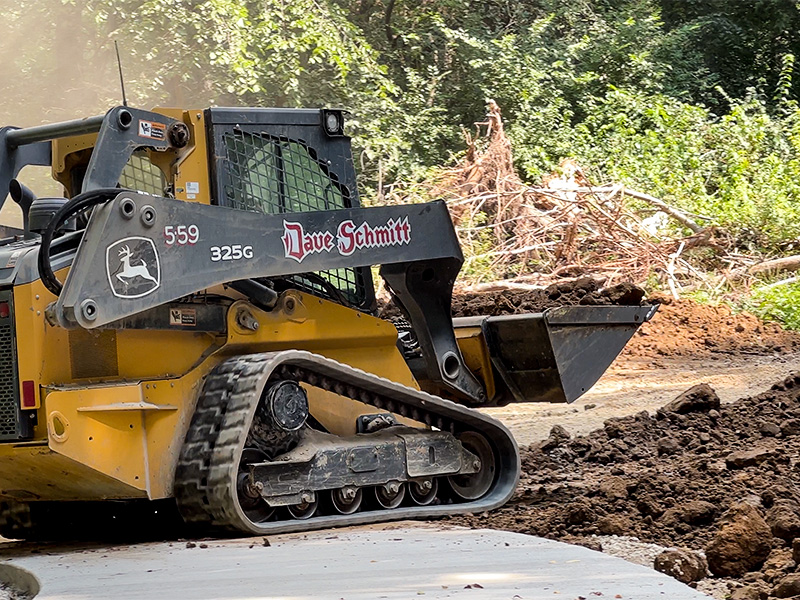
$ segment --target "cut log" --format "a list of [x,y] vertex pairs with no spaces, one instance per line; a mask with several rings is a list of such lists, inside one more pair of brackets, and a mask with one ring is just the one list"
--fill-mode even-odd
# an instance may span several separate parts
[[773,272],[782,271],[795,271],[800,269],[800,255],[793,255],[791,256],[778,258],[758,263],[748,268],[747,272],[752,275],[755,274],[773,271]]

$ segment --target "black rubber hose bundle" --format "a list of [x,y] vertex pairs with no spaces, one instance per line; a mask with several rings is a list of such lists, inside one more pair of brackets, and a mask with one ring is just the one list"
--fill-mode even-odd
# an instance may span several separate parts
[[59,296],[63,288],[61,282],[55,277],[50,260],[50,248],[56,232],[70,218],[83,211],[113,199],[119,194],[126,190],[118,188],[100,188],[82,193],[72,198],[59,209],[50,221],[42,235],[38,258],[38,271],[43,284],[54,295]]

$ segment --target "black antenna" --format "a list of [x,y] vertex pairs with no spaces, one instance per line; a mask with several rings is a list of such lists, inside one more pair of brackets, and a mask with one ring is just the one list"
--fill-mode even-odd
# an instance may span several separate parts
[[117,40],[115,40],[114,43],[116,52],[116,56],[118,64],[119,75],[122,95],[123,104],[126,108],[128,106],[125,91],[123,74],[120,56]]

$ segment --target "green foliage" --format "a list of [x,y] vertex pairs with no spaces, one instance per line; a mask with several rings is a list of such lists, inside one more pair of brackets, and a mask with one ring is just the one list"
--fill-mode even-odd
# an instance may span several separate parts
[[727,229],[742,247],[779,251],[785,242],[799,238],[800,124],[795,58],[800,50],[800,12],[790,0],[687,0],[584,0],[425,0],[186,0],[43,0],[33,5],[17,0],[0,0],[4,13],[0,75],[7,121],[22,125],[98,112],[119,100],[112,40],[120,40],[130,101],[140,105],[209,105],[340,106],[349,110],[363,196],[372,201],[385,186],[403,184],[410,191],[436,167],[450,164],[463,148],[462,128],[470,131],[481,118],[487,97],[500,104],[521,176],[531,183],[553,170],[564,157],[575,158],[597,182],[618,181],[661,198]]
[[783,285],[767,286],[759,290],[755,290],[751,301],[750,308],[753,312],[763,318],[777,321],[787,328],[796,330],[800,329],[800,283],[788,283]]
[[581,163],[590,165],[605,178],[625,183],[634,188],[642,189],[688,211],[707,216],[739,237],[743,244],[776,249],[780,242],[800,236],[800,207],[796,201],[799,192],[800,160],[798,156],[798,113],[795,108],[785,115],[768,112],[764,99],[753,96],[734,103],[727,115],[717,119],[707,109],[683,103],[660,94],[644,94],[612,88],[604,97],[591,99],[586,111],[589,116],[576,126],[573,153]]
[[476,228],[467,236],[462,238],[462,249],[466,257],[462,272],[462,276],[476,282],[489,281],[497,279],[493,263],[495,258],[492,254],[496,241],[493,231],[491,227],[480,228],[486,225],[486,214],[478,211],[474,218],[463,223],[463,227]]

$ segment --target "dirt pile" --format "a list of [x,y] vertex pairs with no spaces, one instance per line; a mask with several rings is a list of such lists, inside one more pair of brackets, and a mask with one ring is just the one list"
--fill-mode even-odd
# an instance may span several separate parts
[[659,305],[659,309],[651,321],[641,327],[623,352],[622,357],[656,359],[661,356],[710,357],[747,353],[759,354],[792,352],[800,349],[800,332],[786,331],[779,324],[763,321],[754,315],[744,312],[735,313],[728,305],[699,304],[691,300],[674,300],[670,297],[656,296],[644,299],[644,290],[630,283],[623,283],[603,289],[598,281],[588,277],[531,291],[510,290],[494,293],[458,293],[453,296],[453,316],[501,315],[543,311],[549,308],[568,305],[635,305],[651,303]]
[[655,358],[662,356],[710,357],[728,354],[752,353],[762,355],[768,352],[784,353],[800,349],[800,332],[784,330],[778,323],[763,321],[748,312],[735,313],[728,305],[716,305],[700,304],[690,300],[674,300],[663,298],[654,298],[660,303],[659,310],[650,322],[641,327],[627,346],[622,356]]
[[721,406],[713,390],[707,386],[696,386],[652,415],[645,411],[635,415],[606,421],[603,428],[581,437],[572,437],[562,428],[555,428],[547,441],[522,449],[523,475],[512,503],[497,511],[453,520],[463,525],[498,528],[593,545],[592,534],[625,535],[671,547],[684,547],[706,553],[710,570],[716,575],[737,578],[741,584],[756,587],[738,593],[744,599],[751,591],[756,599],[763,591],[780,598],[800,580],[797,560],[800,556],[800,374],[794,374],[759,395]]
[[542,289],[528,290],[509,290],[496,293],[467,293],[455,294],[452,303],[452,312],[454,317],[478,316],[483,315],[492,316],[512,314],[541,312],[549,308],[571,305],[640,305],[645,295],[644,290],[630,283],[621,283],[604,289],[599,282],[591,278],[582,278],[577,280],[554,284]]

